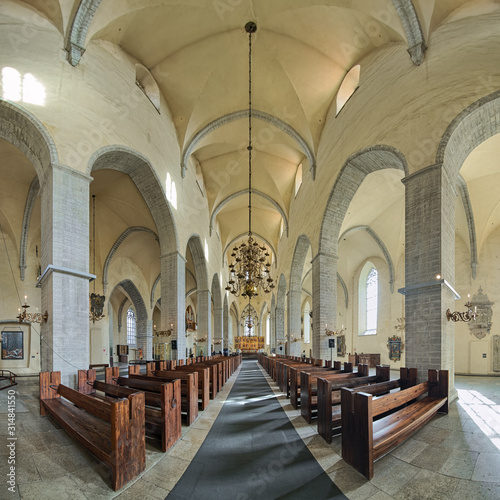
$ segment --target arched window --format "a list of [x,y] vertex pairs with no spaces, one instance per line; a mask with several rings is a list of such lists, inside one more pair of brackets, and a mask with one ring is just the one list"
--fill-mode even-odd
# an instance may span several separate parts
[[131,308],[129,308],[127,312],[127,344],[131,345],[135,345],[136,343],[136,318],[135,311]]
[[368,261],[364,265],[359,277],[359,313],[358,318],[360,335],[375,335],[377,331],[378,303],[378,272],[374,265]]

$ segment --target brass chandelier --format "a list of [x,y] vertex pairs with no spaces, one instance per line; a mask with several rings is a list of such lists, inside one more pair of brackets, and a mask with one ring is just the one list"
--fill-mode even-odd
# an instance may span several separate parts
[[270,274],[270,270],[271,264],[269,258],[270,255],[265,246],[258,243],[252,236],[251,223],[251,201],[252,187],[251,183],[252,163],[252,45],[252,33],[256,33],[257,27],[254,22],[248,22],[245,26],[245,30],[248,34],[249,40],[249,108],[248,112],[249,122],[248,156],[249,162],[249,185],[248,189],[249,195],[249,217],[248,240],[239,246],[234,246],[231,256],[233,260],[229,265],[229,279],[228,284],[225,289],[233,294],[237,297],[251,298],[258,295],[260,291],[268,294],[275,286]]

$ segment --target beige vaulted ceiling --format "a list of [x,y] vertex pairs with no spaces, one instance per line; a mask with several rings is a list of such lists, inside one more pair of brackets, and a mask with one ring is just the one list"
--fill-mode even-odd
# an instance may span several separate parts
[[[247,193],[248,181],[248,159],[245,147],[248,139],[248,119],[243,112],[237,120],[206,129],[213,122],[248,109],[248,37],[244,27],[247,21],[254,20],[259,28],[253,37],[253,108],[268,119],[253,118],[254,158],[252,229],[276,249],[282,224],[288,216],[294,194],[296,172],[301,163],[304,177],[309,175],[327,117],[336,111],[336,96],[346,74],[369,54],[387,44],[398,43],[408,49],[407,33],[392,0],[117,0],[107,0],[100,3],[87,34],[86,43],[112,43],[118,46],[152,74],[171,113],[177,131],[180,152],[188,150],[186,168],[201,170],[213,222],[210,226],[219,232],[222,248],[246,233],[248,225]],[[461,0],[414,0],[415,13],[420,23],[424,41],[441,24],[451,17],[472,15],[471,10],[485,9],[488,2],[468,2]]]

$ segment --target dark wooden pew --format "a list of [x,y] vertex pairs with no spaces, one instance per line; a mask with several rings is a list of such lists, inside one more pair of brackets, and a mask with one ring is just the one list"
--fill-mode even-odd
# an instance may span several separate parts
[[214,399],[218,391],[218,374],[217,365],[206,365],[202,363],[191,363],[193,364],[182,366],[177,366],[174,371],[193,372],[197,372],[199,376],[199,395],[200,409],[204,411],[207,407],[210,399]]
[[126,399],[119,399],[115,401],[105,401],[79,392],[61,384],[61,372],[40,372],[40,407],[41,415],[49,414],[71,435],[100,460],[111,467],[111,483],[116,492],[145,469],[145,396],[141,393],[132,394]]
[[357,372],[351,372],[337,373],[332,369],[330,374],[326,370],[319,372],[312,372],[302,371],[300,375],[301,380],[300,393],[300,402],[301,416],[310,424],[313,417],[317,417],[317,382],[318,376],[332,380],[338,383],[342,383],[354,378],[363,378],[366,380],[365,384],[370,383],[368,379],[369,375],[369,365],[359,364]]
[[[210,377],[209,368],[195,364],[186,365],[177,367],[172,371],[177,371],[187,373],[191,373],[198,372],[198,402],[200,410],[205,410],[209,404],[210,390]],[[161,372],[166,371],[166,363],[161,362],[157,362],[159,366],[155,370],[154,363],[148,363],[146,375],[151,376],[155,376],[157,372]]]
[[[326,369],[323,365],[322,360],[316,360],[316,364],[310,364],[302,361],[290,360],[282,360],[277,362],[276,367],[277,376],[278,384],[281,390],[285,395],[288,399],[290,396],[290,374],[292,368],[299,369],[306,369],[310,370],[319,369]],[[339,364],[340,367],[340,361]]]
[[153,376],[141,375],[138,369],[140,366],[129,366],[129,373],[128,377],[119,377],[118,380],[119,385],[123,385],[127,384],[131,387],[137,388],[141,388],[138,384],[147,380],[155,380],[169,382],[177,379],[181,379],[181,411],[184,415],[188,426],[194,422],[198,415],[198,372],[184,372],[179,370],[163,371],[156,370],[153,374]]
[[[354,395],[357,392],[364,392],[376,395],[381,395],[389,392],[395,389],[404,389],[416,384],[417,380],[417,369],[400,368],[400,379],[390,381],[390,366],[376,366],[376,374],[372,377],[368,377],[368,383],[371,385],[366,385],[366,378],[362,377],[340,384],[333,381],[318,377],[317,383],[318,403],[318,433],[327,443],[331,443],[334,431],[340,432],[341,428],[343,434],[349,430],[349,421],[344,428],[342,418],[341,405],[341,388],[349,388],[348,394]],[[353,412],[353,395],[352,402],[349,406]],[[346,404],[344,400],[342,404]],[[348,413],[344,412],[344,416]]]
[[333,374],[350,373],[354,372],[352,363],[344,363],[344,367],[342,370],[342,364],[338,361],[334,361],[333,369],[329,367],[324,367],[324,368],[316,366],[304,367],[290,367],[290,400],[292,405],[296,410],[300,406],[301,398],[301,373],[305,371],[312,373],[320,373]]
[[162,451],[166,451],[181,438],[181,409],[180,405],[181,395],[181,385],[180,380],[164,383],[154,381],[150,382],[141,389],[125,387],[117,384],[118,374],[115,369],[116,378],[108,377],[109,383],[96,380],[96,370],[78,370],[78,391],[96,397],[101,397],[96,391],[101,391],[106,399],[127,397],[138,392],[143,392],[145,396],[145,422],[146,436],[161,442]]
[[[383,456],[407,439],[434,417],[438,413],[448,413],[448,399],[449,377],[448,371],[441,370],[428,370],[428,381],[400,391],[375,398],[371,394],[360,392],[354,393],[353,431],[345,436],[350,438],[342,441],[342,457],[368,479],[373,478],[373,465],[375,461]],[[343,411],[348,411],[348,403]]]

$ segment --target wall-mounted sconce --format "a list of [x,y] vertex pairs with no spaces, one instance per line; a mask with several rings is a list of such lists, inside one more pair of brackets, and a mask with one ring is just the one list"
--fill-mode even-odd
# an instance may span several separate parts
[[446,312],[447,321],[451,320],[455,322],[462,321],[467,322],[474,321],[476,318],[477,310],[477,306],[474,307],[474,310],[472,310],[472,305],[470,301],[470,294],[468,294],[468,301],[465,305],[467,308],[467,310],[463,312],[456,311],[452,312],[448,308]]
[[154,336],[160,337],[161,336],[166,336],[168,337],[172,335],[173,331],[173,325],[171,322],[170,327],[170,329],[165,331],[157,331],[156,329],[156,325],[152,325],[154,326],[154,331],[153,329]]
[[43,315],[40,313],[28,313],[27,310],[30,306],[27,303],[27,296],[24,296],[25,302],[22,306],[23,310],[21,313],[21,309],[18,309],[18,314],[17,318],[19,321],[19,323],[38,323],[47,322],[48,318],[48,314],[47,310]]
[[341,335],[344,331],[344,326],[343,324],[340,330],[328,330],[327,324],[325,324],[325,332],[326,336],[328,336]]

